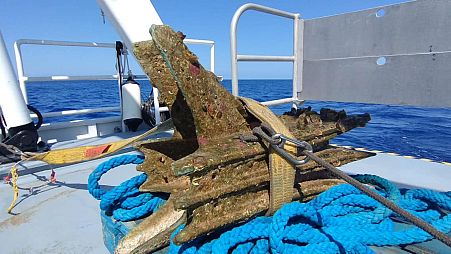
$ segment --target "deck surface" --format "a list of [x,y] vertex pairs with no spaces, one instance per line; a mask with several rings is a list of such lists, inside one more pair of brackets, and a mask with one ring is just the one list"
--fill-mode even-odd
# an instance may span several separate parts
[[[90,195],[87,190],[87,180],[90,173],[104,159],[58,168],[56,177],[58,181],[54,184],[47,185],[42,188],[37,188],[32,195],[27,191],[20,191],[18,203],[13,212],[18,215],[10,215],[5,212],[12,199],[12,187],[4,184],[0,186],[0,238],[4,242],[1,253],[109,253],[103,244],[102,231],[99,212],[99,202]],[[103,177],[101,183],[103,188],[114,186],[138,173],[133,164],[119,167]],[[49,177],[51,171],[49,170],[21,177],[18,186],[27,187],[40,185],[44,182],[40,178]]]
[[371,174],[380,176],[386,178],[400,187],[413,188],[425,188],[443,192],[451,191],[451,166],[435,162],[424,161],[419,159],[402,157],[402,156],[387,154],[383,153],[379,153],[375,156],[371,157],[341,166],[340,169],[349,174]]
[[[32,194],[27,190],[20,190],[18,202],[13,211],[16,215],[11,215],[6,212],[13,197],[13,188],[9,185],[0,183],[0,238],[3,243],[0,253],[86,253],[109,253],[104,245],[100,217],[99,201],[95,200],[87,191],[87,180],[90,173],[102,162],[112,157],[107,157],[102,159],[66,166],[53,167],[56,173],[57,182],[53,184],[44,184],[51,173],[51,166],[41,162],[27,162],[19,166],[20,177],[18,183],[20,187],[26,188],[45,185],[35,189]],[[100,182],[102,188],[111,188],[140,173],[135,170],[135,165],[128,165],[119,167],[104,175]],[[54,145],[52,149],[59,149],[77,146],[93,145],[107,143],[123,139],[140,134],[141,133],[119,133],[107,137],[60,143]],[[0,166],[0,175],[4,175],[10,170],[11,164]],[[149,138],[168,137],[172,132],[165,132],[150,136]],[[127,154],[138,154],[130,148],[121,151],[131,151]]]

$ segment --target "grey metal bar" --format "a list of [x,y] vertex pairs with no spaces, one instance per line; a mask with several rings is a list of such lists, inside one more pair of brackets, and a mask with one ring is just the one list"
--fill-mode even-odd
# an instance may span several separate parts
[[115,48],[115,44],[113,43],[109,43],[89,42],[82,42],[62,41],[48,40],[28,39],[20,39],[16,41],[17,46],[19,47],[23,44],[36,45],[45,45],[62,46],[66,46],[87,47],[92,47],[111,48]]
[[[113,74],[111,75],[98,75],[76,76],[67,76],[63,75],[53,76],[41,76],[23,77],[23,80],[28,82],[45,81],[59,81],[80,80],[115,80],[119,79],[117,74]],[[141,80],[144,79],[148,79],[146,75],[134,75],[135,79]]]
[[[250,3],[242,6],[236,11],[232,19],[230,27],[231,47],[231,54],[232,64],[231,68],[232,88],[232,94],[238,97],[238,69],[237,65],[238,61],[237,46],[237,36],[236,38],[237,24],[239,19],[244,12],[248,10],[253,10],[292,19],[295,20],[299,18],[299,14],[292,13],[283,11],[276,9],[255,4]],[[297,34],[295,32],[295,37]]]
[[184,38],[184,42],[187,44],[192,44],[203,45],[207,44],[208,45],[214,45],[215,43],[214,41],[210,40],[193,39],[186,38],[185,40]]
[[278,62],[291,62],[295,61],[295,60],[294,56],[272,56],[254,55],[237,55],[237,60],[240,61],[259,61]]
[[273,106],[286,104],[293,103],[298,103],[300,102],[292,98],[284,98],[282,99],[272,100],[270,101],[260,102],[264,105],[269,106]]
[[93,76],[52,76],[32,77],[23,77],[23,80],[28,82],[45,81],[59,81],[80,80],[116,80],[118,77],[118,75],[97,75]]

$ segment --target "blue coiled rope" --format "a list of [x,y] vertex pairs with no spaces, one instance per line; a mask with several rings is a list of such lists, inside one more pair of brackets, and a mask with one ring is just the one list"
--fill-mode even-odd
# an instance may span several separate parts
[[142,174],[134,177],[122,183],[118,186],[109,191],[100,188],[99,182],[103,174],[116,167],[129,164],[141,164],[144,160],[144,156],[138,155],[123,155],[111,159],[99,165],[90,175],[88,179],[88,190],[91,195],[98,200],[100,200],[100,208],[107,213],[111,213],[114,219],[120,221],[126,221],[135,220],[149,215],[157,210],[164,202],[167,197],[163,195],[156,195],[149,193],[143,193],[139,192],[139,186],[147,180],[147,174]]
[[[179,246],[172,243],[168,253],[287,253],[374,253],[370,246],[393,246],[418,243],[433,239],[428,233],[414,226],[406,226],[402,229],[396,229],[394,219],[400,220],[401,218],[371,198],[365,195],[351,185],[343,184],[330,189],[308,203],[293,202],[285,205],[271,217],[258,217],[240,226],[223,233],[216,239],[197,239],[192,242]],[[395,186],[384,179],[376,176],[362,175],[355,178],[361,182],[376,185],[376,190],[405,209],[422,218],[444,233],[451,233],[451,215],[444,213],[439,209],[451,211],[451,193],[441,193],[428,190],[410,190],[402,194]],[[181,231],[181,226],[173,235]]]
[[[252,253],[256,254],[263,253],[374,253],[370,246],[396,246],[423,242],[432,239],[428,233],[414,226],[406,226],[399,230],[395,224],[394,219],[400,222],[401,218],[379,203],[347,183],[334,187],[323,193],[313,200],[307,203],[293,202],[285,205],[271,217],[257,217],[240,226],[236,227],[224,232],[216,239],[209,237],[201,237],[181,246],[171,243],[168,253]],[[140,193],[138,187],[147,180],[147,176],[143,174],[134,177],[109,191],[102,190],[98,182],[103,174],[118,166],[128,164],[142,164],[144,156],[134,155],[124,155],[100,164],[88,178],[88,190],[97,199],[101,200],[101,209],[111,213],[116,220],[125,221],[134,220],[147,216],[157,210],[164,202],[167,197],[158,196],[148,193]],[[385,179],[370,175],[361,175],[354,177],[361,182],[373,185],[379,193],[396,203],[403,208],[425,220],[441,231],[447,233],[451,233],[451,215],[442,211],[451,211],[451,193],[442,193],[421,189],[409,190],[402,194],[398,188]],[[183,229],[183,225],[173,233],[173,237]]]

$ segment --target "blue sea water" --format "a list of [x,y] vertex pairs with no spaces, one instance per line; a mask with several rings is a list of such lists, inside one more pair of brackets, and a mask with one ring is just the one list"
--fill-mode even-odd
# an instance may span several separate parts
[[[324,107],[339,110],[344,109],[349,114],[370,113],[372,119],[366,127],[355,129],[334,139],[333,143],[384,151],[441,161],[451,162],[451,109],[410,107],[404,106],[381,105],[357,103],[346,103],[311,101],[307,101],[304,106],[311,106],[315,111]],[[28,86],[29,102],[42,112],[50,112],[74,109],[119,106],[118,84],[114,81],[64,81],[62,82],[31,82]],[[265,101],[289,97],[291,93],[291,80],[240,80],[240,95],[253,98],[259,101]],[[98,113],[80,116],[73,116],[45,119],[46,122],[64,121],[118,115],[118,111],[110,113]],[[142,97],[146,98],[151,91],[149,81],[139,81],[142,89]],[[290,109],[290,105],[271,107],[278,115]],[[226,80],[222,82],[230,92],[231,86],[230,80]]]

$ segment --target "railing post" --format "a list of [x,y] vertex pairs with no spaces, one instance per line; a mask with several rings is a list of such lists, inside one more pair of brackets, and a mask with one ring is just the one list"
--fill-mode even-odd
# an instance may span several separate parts
[[236,35],[237,23],[243,11],[243,6],[238,10],[237,10],[232,19],[230,28],[230,32],[231,62],[231,77],[232,89],[232,93],[234,96],[238,96],[238,73],[237,66],[238,62],[237,57],[237,39]]
[[[232,95],[238,96],[238,61],[293,61],[293,92],[292,99],[296,104],[302,90],[302,71],[303,57],[302,53],[303,49],[303,41],[298,36],[303,34],[303,20],[300,19],[300,14],[287,12],[260,5],[250,3],[242,6],[236,11],[232,19],[230,27],[231,62]],[[237,38],[236,34],[237,28],[237,24],[241,15],[248,10],[254,10],[294,20],[294,37],[293,56],[266,56],[244,55],[238,55],[237,50]],[[286,101],[285,100],[275,100],[279,102]]]
[[303,74],[302,76],[303,68],[303,41],[304,23],[303,19],[301,19],[299,14],[296,14],[296,16],[294,19],[294,37],[293,54],[294,58],[293,67],[293,99],[295,100],[294,107],[297,107],[299,102],[296,102],[301,100],[301,95],[303,87]]
[[22,94],[26,104],[28,104],[28,97],[27,90],[25,82],[25,74],[23,66],[22,58],[21,45],[20,41],[16,41],[14,44],[15,57],[17,70],[18,78],[19,83]]
[[211,44],[210,53],[210,71],[214,73],[215,73],[215,44],[213,44],[215,43]]
[[159,102],[158,100],[159,92],[157,88],[153,87],[152,90],[153,88],[154,104],[154,108],[155,120],[155,124],[157,125],[161,123],[160,112]]

